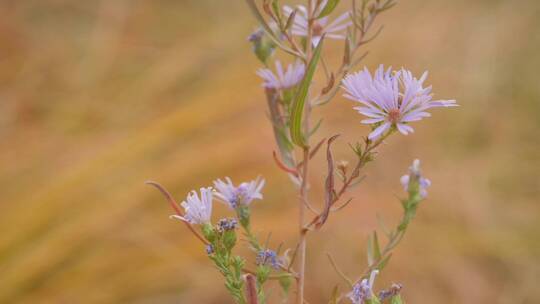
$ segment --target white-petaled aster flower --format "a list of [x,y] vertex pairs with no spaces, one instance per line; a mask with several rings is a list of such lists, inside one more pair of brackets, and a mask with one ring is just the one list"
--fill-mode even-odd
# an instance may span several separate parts
[[229,177],[225,177],[225,182],[220,179],[214,181],[214,185],[217,191],[215,194],[217,198],[227,204],[230,208],[235,209],[239,206],[243,205],[246,206],[250,204],[253,200],[258,199],[262,199],[263,197],[260,191],[261,191],[266,181],[260,177],[257,177],[257,179],[249,182],[244,182],[237,186],[234,185]]
[[355,284],[352,291],[347,295],[353,304],[364,304],[365,302],[373,297],[373,287],[375,276],[380,272],[377,270],[373,270],[370,275],[369,282],[368,279],[364,279],[359,283]]
[[187,222],[191,224],[197,224],[201,225],[210,223],[211,221],[213,193],[211,187],[206,188],[200,188],[200,194],[201,194],[200,198],[196,191],[191,191],[188,195],[185,201],[180,204],[184,208],[185,212],[184,216],[173,215],[172,217]]
[[427,188],[431,185],[431,181],[429,179],[425,178],[421,175],[420,166],[420,160],[416,159],[413,162],[413,163],[409,169],[409,174],[403,175],[400,180],[401,183],[405,190],[405,191],[409,191],[409,185],[412,180],[417,180],[419,186],[420,196],[424,199],[427,195]]
[[457,106],[455,100],[432,100],[431,86],[424,88],[423,83],[427,77],[427,71],[418,79],[412,76],[411,72],[402,68],[401,70],[392,72],[390,67],[385,71],[384,66],[380,65],[373,77],[366,68],[362,71],[347,76],[343,81],[343,87],[346,91],[345,97],[363,104],[353,108],[369,118],[360,122],[364,124],[375,124],[375,129],[367,136],[371,140],[376,139],[394,126],[404,135],[414,131],[412,127],[407,124],[411,122],[420,120],[431,116],[426,110],[437,107],[450,107]]
[[292,88],[302,80],[305,72],[305,66],[302,62],[298,61],[292,64],[288,65],[286,71],[284,71],[280,61],[276,60],[275,64],[276,68],[276,75],[270,69],[266,68],[258,69],[257,74],[264,80],[263,87],[270,89],[282,90]]
[[[315,20],[312,26],[312,43],[314,47],[316,47],[324,34],[326,38],[339,39],[345,39],[345,29],[353,24],[350,17],[350,12],[346,12],[331,22],[328,17],[325,17]],[[298,36],[307,37],[308,31],[308,12],[305,6],[299,4],[297,7],[298,12],[295,17],[292,27],[292,34]],[[283,8],[286,18],[295,10],[289,6],[284,6]],[[317,16],[325,6],[327,1],[323,1],[314,15]],[[315,7],[315,0],[311,0],[314,1],[312,7]]]

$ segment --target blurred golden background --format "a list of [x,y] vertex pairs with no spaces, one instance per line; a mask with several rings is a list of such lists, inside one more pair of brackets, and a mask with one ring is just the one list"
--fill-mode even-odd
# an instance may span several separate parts
[[[296,246],[296,195],[286,176],[276,168],[270,155],[275,146],[256,69],[260,67],[245,39],[256,26],[243,1],[180,0],[135,1],[109,0],[93,1],[27,0],[0,2],[0,303],[231,303],[217,271],[205,257],[204,249],[181,224],[168,218],[172,211],[158,192],[142,183],[149,178],[163,183],[180,202],[190,190],[209,185],[213,179],[229,175],[238,182],[262,174],[267,180],[264,201],[254,203],[255,231],[263,236],[272,231],[272,245]],[[381,16],[377,23],[386,25],[381,37],[367,46],[371,53],[363,63],[373,70],[379,63],[408,68],[418,75],[427,68],[437,98],[457,99],[462,107],[433,111],[433,117],[414,124],[416,132],[408,136],[394,135],[380,151],[379,160],[366,167],[367,180],[350,194],[356,198],[346,210],[332,217],[323,232],[309,238],[307,291],[310,303],[325,303],[335,283],[341,283],[326,259],[325,252],[331,252],[351,277],[361,273],[365,266],[364,250],[368,233],[376,227],[375,214],[381,214],[391,224],[401,215],[398,197],[403,195],[399,179],[414,158],[422,158],[425,175],[434,182],[414,224],[376,284],[377,290],[397,281],[405,286],[403,293],[408,303],[540,303],[540,252],[540,90],[538,72],[540,65],[540,3],[536,1],[407,0]],[[335,158],[352,160],[347,144],[367,134],[350,102],[339,96],[329,105],[315,110],[315,117],[325,117],[318,138],[341,132]],[[312,198],[320,197],[325,172],[323,155],[318,156],[312,178]],[[341,43],[328,43],[328,61],[339,60]],[[221,204],[215,211],[222,216],[229,213]]]

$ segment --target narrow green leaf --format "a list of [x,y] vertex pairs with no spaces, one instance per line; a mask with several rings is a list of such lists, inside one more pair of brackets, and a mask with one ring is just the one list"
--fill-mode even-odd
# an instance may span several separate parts
[[370,267],[374,264],[373,247],[372,234],[370,234],[368,238],[367,247],[366,252],[367,250],[367,262],[369,267]]
[[305,75],[297,91],[291,107],[291,121],[290,128],[291,138],[294,143],[301,147],[305,147],[306,145],[304,136],[302,130],[302,125],[304,109],[309,89],[320,57],[324,39],[324,35],[314,51],[312,58],[306,70]]
[[392,255],[393,254],[390,254],[388,255],[381,260],[377,266],[377,268],[380,272],[381,271],[385,268],[389,261]]
[[281,14],[279,2],[278,0],[273,0],[272,3],[272,8],[273,12],[280,22],[281,25]]
[[320,119],[313,129],[309,132],[308,137],[310,137],[318,130],[322,123],[323,119]]
[[317,17],[317,19],[322,18],[332,13],[336,7],[339,3],[339,0],[329,0],[321,12]]
[[392,233],[387,226],[384,221],[384,220],[380,214],[377,214],[376,216],[378,223],[379,226],[383,231],[388,238],[390,238]]
[[381,256],[381,252],[379,243],[378,236],[376,231],[373,232],[374,248],[374,256],[376,261],[380,260]]
[[337,304],[338,302],[339,292],[338,285],[336,285],[333,289],[331,298],[330,299],[329,304]]
[[374,231],[372,235],[371,233],[368,239],[367,253],[368,263],[370,267],[374,265],[377,261],[378,262],[381,256],[381,252],[380,250],[379,243],[376,231]]

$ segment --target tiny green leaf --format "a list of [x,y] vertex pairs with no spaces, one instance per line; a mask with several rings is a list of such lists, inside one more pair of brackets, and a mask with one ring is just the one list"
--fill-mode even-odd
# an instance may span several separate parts
[[390,299],[390,304],[403,304],[403,302],[400,295],[399,294],[394,296]]
[[327,16],[332,13],[339,3],[341,1],[337,0],[329,0],[326,4],[324,8],[322,9],[320,13],[317,17],[317,19]]
[[324,35],[323,37],[314,51],[312,58],[308,66],[303,79],[297,91],[291,107],[291,121],[290,130],[292,141],[300,147],[305,147],[306,145],[305,138],[302,131],[302,124],[305,104],[310,86],[318,63],[320,57],[324,39]]
[[281,15],[279,1],[277,0],[273,0],[272,3],[272,8],[274,15],[275,13],[276,18],[281,21]]
[[372,235],[371,233],[368,239],[367,253],[368,263],[370,267],[374,265],[380,259],[381,255],[378,239],[376,231],[374,231]]
[[336,304],[338,303],[339,293],[338,285],[336,285],[333,289],[331,298],[330,299],[329,304]]
[[285,276],[281,276],[279,279],[279,283],[281,287],[285,294],[286,295],[288,295],[292,281],[291,276],[287,275]]
[[381,260],[377,266],[377,268],[380,272],[381,271],[385,268],[389,261],[392,255],[393,254],[390,254],[388,255]]

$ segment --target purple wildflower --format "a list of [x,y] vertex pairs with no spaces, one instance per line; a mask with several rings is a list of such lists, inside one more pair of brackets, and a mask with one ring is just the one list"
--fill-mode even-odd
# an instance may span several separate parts
[[273,73],[270,69],[266,68],[258,69],[257,74],[264,80],[263,87],[270,89],[283,90],[288,89],[293,87],[300,82],[303,78],[305,71],[305,65],[299,61],[289,65],[288,66],[285,72],[284,71],[280,61],[276,60],[275,64],[276,70],[277,75]]
[[207,244],[205,250],[206,248],[206,252],[209,256],[210,255],[214,253],[214,249],[213,245],[209,244]]
[[[350,19],[350,12],[345,12],[333,21],[331,23],[328,17],[324,17],[319,19],[314,20],[312,27],[312,43],[315,48],[320,41],[323,35],[328,38],[345,40],[345,32],[346,28],[352,25],[352,21]],[[292,27],[292,34],[295,35],[304,37],[308,36],[308,12],[305,6],[299,4],[297,7],[298,12],[294,20]],[[286,18],[295,10],[289,6],[284,6],[283,8]],[[323,1],[314,15],[318,15],[325,6],[327,1]],[[313,4],[312,7],[315,7],[315,1],[313,0]]]
[[429,179],[425,178],[421,175],[420,166],[420,161],[416,158],[413,163],[409,169],[409,174],[403,175],[400,180],[401,183],[406,191],[409,191],[409,185],[411,180],[415,180],[418,182],[420,194],[421,197],[424,198],[427,196],[427,188],[431,185],[431,181]]
[[275,269],[279,269],[282,263],[280,261],[275,251],[268,249],[264,250],[261,250],[257,255],[256,260],[256,264],[259,265],[269,265],[273,268]]
[[180,204],[184,208],[185,212],[184,216],[173,215],[172,217],[187,222],[191,224],[205,224],[210,223],[212,210],[212,188],[200,188],[201,195],[200,199],[197,192],[193,191],[189,193],[185,201]]
[[218,199],[227,204],[233,209],[236,209],[238,206],[243,205],[248,206],[254,199],[262,199],[263,197],[260,191],[261,191],[265,183],[265,180],[259,177],[255,180],[248,182],[243,182],[238,186],[234,186],[234,185],[229,177],[225,177],[226,183],[220,179],[214,181],[214,185],[217,191],[215,194]]
[[360,282],[354,285],[352,291],[347,295],[353,304],[364,304],[366,300],[372,299],[373,293],[373,287],[375,276],[380,272],[377,270],[373,270],[370,275],[369,282],[368,279],[364,279]]
[[423,84],[427,77],[427,71],[418,79],[412,76],[411,72],[402,68],[401,70],[392,72],[390,67],[385,72],[384,66],[380,65],[373,77],[367,69],[347,76],[343,81],[343,87],[346,91],[345,97],[363,104],[353,109],[368,117],[360,122],[364,124],[375,124],[375,129],[367,136],[371,140],[378,138],[392,127],[396,127],[398,131],[405,135],[415,130],[407,124],[431,116],[426,110],[437,107],[450,107],[457,106],[454,100],[432,100],[431,86],[424,88]]

